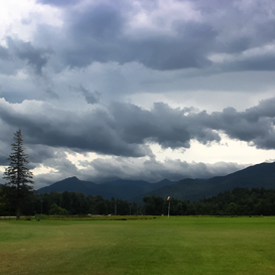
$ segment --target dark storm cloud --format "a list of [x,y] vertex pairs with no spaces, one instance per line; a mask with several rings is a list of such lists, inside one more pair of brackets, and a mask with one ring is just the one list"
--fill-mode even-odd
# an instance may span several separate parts
[[202,123],[198,124],[199,120],[196,115],[192,113],[192,109],[187,108],[185,109],[172,109],[167,104],[161,103],[155,103],[154,107],[151,111],[147,111],[137,106],[131,104],[113,103],[110,108],[111,111],[117,122],[122,138],[128,142],[142,143],[148,141],[158,142],[163,148],[178,148],[182,147],[186,148],[190,148],[190,140],[195,139],[204,144],[213,141],[219,141],[220,139],[219,135],[214,132],[210,129],[203,126]]
[[274,129],[275,111],[272,115],[267,115],[267,108],[263,108],[264,105],[270,108],[275,108],[275,100],[262,101],[259,105],[244,112],[238,112],[233,108],[227,108],[220,112],[214,112],[210,114],[204,111],[195,114],[191,109],[171,109],[168,105],[158,102],[150,112],[133,105],[117,103],[111,107],[112,112],[118,123],[118,130],[121,126],[121,137],[128,142],[142,143],[148,141],[153,141],[165,148],[190,148],[190,140],[196,140],[203,144],[207,144],[214,141],[219,142],[221,139],[217,131],[221,131],[233,139],[245,141],[258,148],[267,149],[275,149],[275,133]]
[[263,101],[258,105],[243,112],[239,112],[232,108],[227,108],[220,112],[214,112],[210,114],[204,111],[197,113],[190,109],[174,109],[163,103],[157,103],[151,111],[147,111],[133,105],[117,103],[111,106],[111,111],[116,120],[121,133],[120,135],[125,141],[139,143],[150,141],[156,142],[165,148],[190,148],[190,140],[196,140],[203,144],[207,144],[214,141],[219,142],[221,138],[217,132],[223,132],[232,139],[234,139],[248,142],[252,146],[264,149],[275,149],[275,132],[274,128],[275,120],[275,98]]
[[9,150],[1,150],[0,159],[0,164],[1,166],[5,166],[9,164],[8,157],[10,153]]
[[[124,32],[128,27],[133,7],[122,0],[115,4],[109,1],[89,5],[84,9],[77,10],[71,9],[65,10],[64,27],[60,34],[50,35],[50,28],[41,26],[37,35],[39,42],[47,45],[51,43],[62,63],[66,66],[82,68],[87,66],[94,62],[108,62],[113,61],[122,64],[129,62],[139,62],[150,68],[158,70],[169,70],[194,67],[195,68],[201,68],[209,65],[212,63],[205,55],[210,49],[217,34],[210,25],[206,23],[175,21],[170,32],[176,33],[172,36],[167,33],[152,33],[139,37],[138,32],[135,36],[135,31],[130,35]],[[64,43],[64,41],[69,41],[69,43]]]
[[[33,145],[26,147],[25,145],[26,149],[25,152],[27,153],[32,163],[37,164],[45,162],[46,160],[50,160],[51,161],[56,158],[64,157],[65,156],[64,152],[60,152],[55,148],[43,145],[37,145],[31,144]],[[23,139],[25,139],[25,135],[24,134]]]
[[[84,7],[76,9],[72,6],[64,8],[63,26],[58,34],[50,28],[40,26],[37,38],[41,45],[51,45],[55,50],[58,59],[63,67],[80,68],[86,67],[95,62],[109,62],[113,61],[122,64],[129,62],[138,62],[150,68],[157,70],[170,70],[188,68],[200,68],[211,67],[214,63],[207,58],[213,53],[240,54],[250,49],[261,47],[273,43],[275,19],[271,12],[275,10],[270,0],[263,5],[258,1],[247,2],[229,1],[193,1],[189,2],[193,9],[202,17],[198,20],[187,19],[183,16],[174,18],[169,26],[169,31],[163,32],[161,26],[168,20],[165,15],[163,6],[163,15],[153,19],[159,22],[159,26],[146,29],[129,29],[132,18],[138,11],[135,5],[126,1],[118,1],[90,2]],[[218,67],[221,70],[274,70],[274,66],[268,55],[264,54],[264,47],[259,55],[248,57],[244,60],[236,58],[234,62],[226,63]],[[150,5],[144,1],[138,1],[139,5],[147,11],[152,12],[160,7],[160,2],[155,1]],[[41,0],[42,3],[61,6],[66,3],[72,4],[76,1],[51,1]],[[45,65],[46,60],[43,58],[38,60],[37,70]]]
[[254,56],[246,58],[237,62],[230,63],[224,66],[225,69],[227,69],[231,71],[271,71],[275,70],[275,58],[274,53],[269,53],[271,54],[266,54],[258,56]]
[[116,131],[116,123],[113,118],[109,116],[107,112],[103,111],[94,111],[81,113],[77,113],[59,110],[45,105],[40,106],[39,112],[35,107],[35,102],[26,104],[26,112],[16,111],[3,101],[1,101],[0,118],[11,127],[15,129],[20,128],[25,134],[26,142],[32,144],[42,144],[55,147],[66,147],[73,148],[77,150],[84,150],[93,151],[104,154],[128,156],[133,156],[137,157],[145,155],[151,154],[150,149],[142,144],[127,143],[119,137]]
[[2,122],[16,129],[20,128],[25,135],[27,144],[42,144],[55,147],[66,147],[81,151],[85,150],[110,155],[139,157],[148,155],[152,156],[150,149],[145,145],[148,141],[160,144],[164,148],[190,148],[190,140],[196,140],[203,144],[220,141],[219,132],[223,132],[232,139],[246,141],[252,146],[264,149],[275,149],[275,133],[274,129],[275,115],[275,98],[261,102],[259,105],[242,112],[238,112],[233,108],[227,108],[220,112],[214,112],[210,114],[204,111],[197,113],[192,108],[174,109],[163,103],[156,103],[153,109],[149,111],[132,104],[114,103],[109,107],[108,111],[97,109],[80,113],[59,110],[47,105],[41,105],[39,109],[35,108],[35,102],[22,102],[23,111],[1,99],[0,110],[0,115]]
[[[209,45],[210,39],[204,40],[200,35],[200,30],[197,34],[194,30],[193,37],[185,38],[177,38],[171,39],[163,37],[145,39],[142,41],[137,42],[129,41],[128,52],[130,52],[129,56],[125,58],[124,62],[138,61],[139,62],[150,68],[158,70],[171,70],[185,68],[202,68],[213,63],[204,56],[207,49]],[[204,47],[198,46],[203,42]]]
[[235,1],[203,0],[197,0],[195,3],[195,8],[201,12],[202,16],[206,19],[209,24],[211,24],[218,34],[216,38],[217,42],[213,50],[229,53],[239,53],[248,49],[265,45],[273,42],[275,21],[274,13],[275,9],[274,3],[269,0],[240,1],[236,0]]
[[103,62],[112,61],[119,61],[118,59],[123,56],[122,52],[125,52],[123,39],[119,38],[122,34],[123,26],[126,22],[126,21],[123,15],[123,10],[115,4],[109,6],[103,3],[95,6],[88,7],[88,8],[81,12],[77,12],[73,11],[67,15],[66,20],[67,20],[66,33],[68,39],[72,42],[72,46],[64,49],[64,57],[70,66],[84,67],[95,61]]
[[73,67],[84,67],[95,61],[102,62],[114,61],[122,63],[137,61],[148,67],[158,70],[167,70],[193,67],[200,68],[212,63],[206,58],[205,54],[209,49],[216,34],[208,24],[199,24],[194,22],[186,23],[175,22],[173,29],[178,35],[172,36],[161,34],[149,36],[142,38],[129,37],[123,33],[127,25],[127,19],[124,14],[122,9],[112,5],[101,4],[96,7],[92,6],[80,14],[71,13],[68,19],[67,39],[74,41],[72,47],[65,49],[65,58],[69,65]]

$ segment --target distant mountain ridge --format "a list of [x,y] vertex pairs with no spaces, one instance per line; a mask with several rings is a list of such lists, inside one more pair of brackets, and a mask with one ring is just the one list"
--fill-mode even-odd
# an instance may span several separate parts
[[164,186],[169,185],[173,183],[172,181],[166,179],[159,182],[154,183],[150,183],[146,181],[138,180],[121,180],[121,179],[100,184],[95,183],[90,181],[84,181],[80,180],[76,177],[71,177],[66,179],[62,180],[45,187],[38,189],[38,194],[45,193],[49,193],[52,191],[62,192],[67,191],[78,192],[82,192],[86,195],[100,195],[106,199],[114,198],[125,199],[129,199],[136,196]]
[[137,203],[142,205],[144,196],[160,196],[164,198],[168,196],[183,200],[187,199],[193,201],[201,199],[204,197],[210,197],[216,195],[221,192],[229,191],[237,187],[246,187],[250,189],[254,187],[263,187],[267,189],[275,189],[275,162],[273,163],[263,163],[248,167],[242,170],[223,176],[215,177],[208,179],[184,179],[174,183],[171,181],[166,179],[155,183],[151,183],[140,180],[119,180],[98,184],[88,181],[82,181],[75,177],[68,178],[43,188],[38,189],[38,193],[48,193],[52,191],[62,192],[67,191],[82,192],[86,195],[100,195],[106,199],[115,198],[124,199],[137,202]]
[[131,199],[131,201],[135,201],[140,204],[141,204],[144,196],[160,196],[164,198],[168,196],[168,195],[177,199],[184,200],[189,200],[194,201],[207,197],[215,196],[221,192],[230,191],[236,187],[255,188],[275,189],[275,162],[273,163],[263,163],[248,167],[242,170],[229,174],[225,176],[214,177],[207,180],[203,180],[185,179],[179,181],[169,186],[164,186],[158,189],[149,192]]

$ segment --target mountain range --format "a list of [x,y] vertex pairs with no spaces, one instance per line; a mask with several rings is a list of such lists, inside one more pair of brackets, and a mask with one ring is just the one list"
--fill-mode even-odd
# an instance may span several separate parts
[[76,177],[72,177],[56,182],[51,185],[38,189],[38,194],[45,193],[50,193],[51,191],[64,192],[64,191],[81,192],[87,195],[100,195],[106,199],[116,198],[128,200],[136,196],[141,195],[160,188],[163,186],[170,186],[173,182],[169,180],[165,179],[161,181],[154,183],[150,183],[145,181],[139,180],[117,180],[100,184],[95,183],[90,181],[84,181],[80,180]]
[[170,186],[164,186],[156,190],[153,190],[141,196],[139,195],[129,201],[134,201],[140,204],[144,196],[156,196],[167,197],[167,194],[172,197],[181,200],[185,200],[196,201],[205,197],[209,197],[214,196],[222,192],[226,191],[230,191],[237,187],[250,188],[256,188],[275,189],[275,163],[261,163],[227,175],[225,176],[214,177],[203,181],[202,180],[186,179],[181,180],[175,183]]
[[242,170],[224,176],[214,177],[206,180],[198,179],[185,179],[175,182],[173,182],[167,179],[154,183],[150,183],[142,180],[118,180],[99,184],[89,181],[84,181],[80,180],[76,177],[71,177],[42,188],[38,189],[38,193],[48,193],[52,191],[62,192],[67,191],[82,192],[86,195],[100,195],[106,199],[109,199],[113,197],[119,199],[124,199],[141,204],[144,196],[160,196],[164,198],[168,196],[178,199],[183,200],[187,199],[193,201],[201,199],[204,197],[210,197],[216,195],[221,192],[233,190],[235,187],[258,188],[275,189],[275,162],[273,163],[263,163],[248,167]]

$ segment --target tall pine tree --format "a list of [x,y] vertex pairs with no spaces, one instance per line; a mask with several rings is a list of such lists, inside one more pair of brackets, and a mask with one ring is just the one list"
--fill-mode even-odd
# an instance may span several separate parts
[[23,144],[23,137],[20,129],[14,135],[14,143],[10,146],[12,147],[12,151],[8,159],[10,162],[10,164],[5,170],[3,178],[6,180],[3,190],[7,199],[11,206],[15,208],[16,212],[16,218],[20,220],[21,211],[24,205],[32,193],[34,181],[32,180],[33,174],[26,166],[27,163],[29,163],[28,156],[24,151]]

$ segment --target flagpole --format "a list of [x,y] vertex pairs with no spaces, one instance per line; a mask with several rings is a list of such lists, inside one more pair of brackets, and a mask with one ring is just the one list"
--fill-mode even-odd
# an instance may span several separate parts
[[170,197],[169,195],[167,199],[168,203],[168,219],[170,215]]

